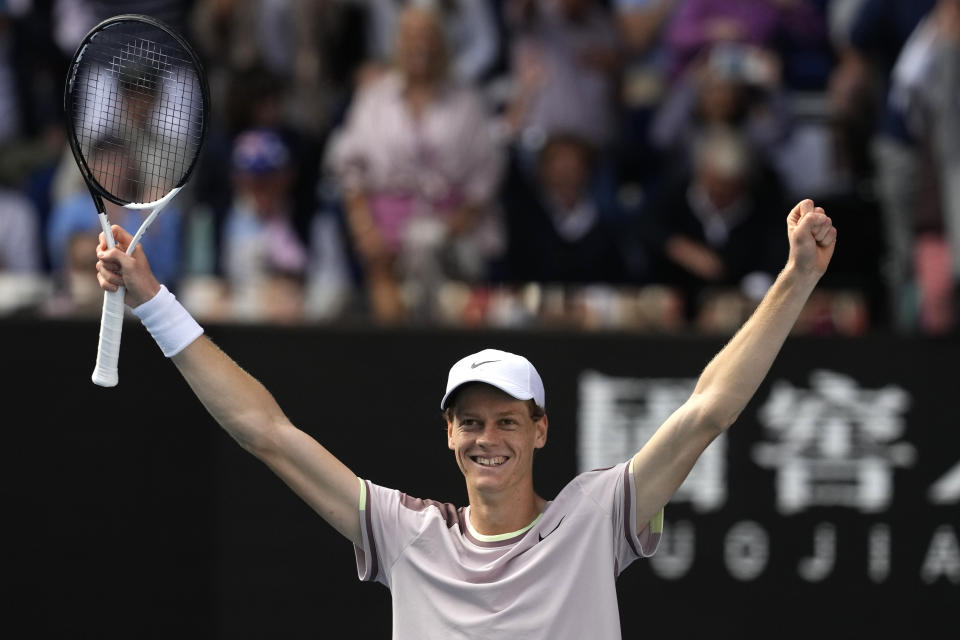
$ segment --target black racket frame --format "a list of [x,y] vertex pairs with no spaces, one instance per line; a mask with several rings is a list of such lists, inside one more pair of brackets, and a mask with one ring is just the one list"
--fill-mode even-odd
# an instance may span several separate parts
[[76,136],[74,111],[71,99],[79,62],[87,46],[99,32],[112,25],[122,22],[130,22],[145,23],[164,31],[181,46],[189,56],[196,69],[202,95],[203,115],[201,120],[200,141],[190,165],[176,186],[181,187],[188,181],[201,154],[206,135],[209,118],[210,99],[207,78],[199,57],[193,48],[185,38],[162,21],[147,15],[139,14],[121,14],[108,18],[95,26],[84,36],[71,60],[64,89],[64,110],[68,141],[79,168],[100,213],[105,213],[102,198],[121,206],[131,202],[116,197],[100,185],[89,168]]

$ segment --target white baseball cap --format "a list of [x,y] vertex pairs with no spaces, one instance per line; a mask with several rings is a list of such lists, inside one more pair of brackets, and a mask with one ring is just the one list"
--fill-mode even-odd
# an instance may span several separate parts
[[519,400],[533,399],[539,407],[545,408],[545,392],[543,383],[536,369],[525,357],[495,349],[485,349],[460,360],[451,367],[445,393],[441,401],[441,410],[446,408],[447,402],[453,392],[463,384],[471,382],[482,382],[493,386]]

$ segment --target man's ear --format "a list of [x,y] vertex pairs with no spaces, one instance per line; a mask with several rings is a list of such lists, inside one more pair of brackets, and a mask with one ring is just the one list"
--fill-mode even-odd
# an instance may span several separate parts
[[535,434],[535,448],[542,448],[547,443],[548,423],[548,419],[546,414],[545,414],[535,421],[534,425],[536,433]]
[[448,443],[448,448],[452,450],[455,448],[453,438],[454,430],[454,426],[453,422],[450,418],[446,418]]

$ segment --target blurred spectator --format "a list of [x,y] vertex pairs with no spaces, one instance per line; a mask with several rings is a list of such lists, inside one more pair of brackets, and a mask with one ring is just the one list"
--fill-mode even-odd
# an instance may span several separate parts
[[[48,312],[98,311],[99,295],[80,302],[88,265],[80,249],[99,229],[90,198],[65,148],[60,104],[66,63],[83,34],[99,19],[122,12],[152,14],[186,33],[205,59],[216,112],[195,178],[145,240],[176,252],[153,260],[172,274],[207,275],[230,264],[217,245],[240,227],[238,211],[255,209],[252,182],[233,170],[233,144],[240,132],[270,130],[285,146],[290,159],[279,195],[295,250],[277,252],[303,266],[292,271],[268,265],[271,301],[248,296],[248,308],[280,308],[274,319],[331,317],[342,311],[352,289],[345,247],[353,249],[378,317],[435,320],[434,305],[446,307],[446,318],[467,317],[443,290],[456,290],[485,314],[511,326],[547,307],[562,315],[579,305],[578,282],[647,283],[651,278],[647,240],[665,249],[657,271],[692,297],[690,312],[715,318],[750,306],[739,292],[715,304],[700,295],[714,288],[761,287],[763,278],[726,277],[740,267],[711,271],[710,253],[722,264],[729,246],[711,244],[716,228],[727,228],[730,239],[757,228],[701,194],[724,191],[694,157],[717,126],[732,128],[752,157],[747,166],[778,169],[767,190],[751,178],[747,201],[767,199],[778,177],[787,194],[812,195],[835,215],[868,227],[877,195],[883,203],[884,224],[869,227],[888,236],[891,315],[898,327],[914,327],[934,291],[948,291],[960,278],[960,218],[957,214],[957,66],[951,16],[958,0],[486,0],[54,0],[0,0],[0,183],[28,197],[1,191],[3,227],[29,234],[30,221],[44,240],[40,267],[54,268],[61,291]],[[510,57],[509,88],[489,83],[487,96],[505,97],[507,133],[519,142],[516,166],[499,192],[502,158],[483,103],[471,84],[488,79]],[[880,299],[876,283],[863,284],[877,243],[869,234],[846,242],[828,276],[832,290],[851,286]],[[558,284],[488,287],[488,265],[504,244],[503,220],[511,233],[508,254],[491,278],[540,279]],[[819,89],[831,51],[823,44],[825,14],[839,63],[831,79],[828,115]],[[437,25],[412,36],[403,27],[408,8],[432,14]],[[685,230],[704,252],[665,239],[670,226],[684,219],[704,237]],[[178,208],[189,211],[190,262],[182,270]],[[21,264],[23,242],[9,239],[0,250],[0,268]],[[584,308],[606,308],[604,287],[582,286]],[[317,174],[324,156],[336,179],[335,194]],[[346,122],[325,155],[325,137],[348,107]],[[109,205],[118,222],[136,228],[140,217]],[[355,74],[367,54],[378,59],[374,74]],[[504,301],[515,294],[522,302],[519,315]],[[939,234],[941,221],[954,250],[948,253]],[[352,105],[347,102],[354,78],[362,79]],[[378,64],[393,57],[398,66],[388,72]],[[551,259],[532,261],[530,245]]]
[[309,231],[309,256],[307,268],[307,284],[304,305],[304,312],[306,320],[319,321],[334,319],[341,316],[345,312],[355,296],[354,287],[354,280],[347,248],[346,231],[338,208],[324,202],[312,220]]
[[[199,0],[192,11],[191,24],[197,45],[206,58],[212,93],[215,97],[227,99],[235,74],[260,69],[279,80],[282,91],[273,94],[283,99],[273,104],[277,109],[276,118],[306,134],[320,135],[328,126],[335,103],[340,96],[339,88],[332,81],[338,61],[334,51],[329,51],[329,44],[336,39],[336,30],[343,27],[340,4],[331,0],[300,2],[293,0]],[[223,106],[229,109],[244,107],[230,100]],[[275,126],[279,123],[257,122],[245,126]]]
[[759,300],[768,288],[786,257],[786,243],[783,234],[782,208],[775,180],[771,180],[743,137],[731,130],[715,128],[703,133],[696,142],[692,175],[665,189],[652,214],[658,227],[662,257],[657,280],[678,288],[686,294],[688,317],[695,319],[705,308],[703,295],[718,290],[729,292],[733,299]]
[[550,283],[616,283],[625,281],[626,269],[621,242],[624,235],[615,227],[616,214],[603,210],[604,199],[595,198],[593,192],[594,148],[574,135],[555,134],[546,143],[540,153],[535,179],[528,179],[528,173],[515,169],[511,171],[504,189],[504,207],[508,230],[507,276],[512,281]]
[[344,194],[350,232],[365,275],[372,308],[378,320],[400,320],[408,311],[430,313],[437,282],[450,278],[474,282],[485,277],[489,259],[502,243],[491,206],[501,173],[502,157],[491,131],[490,120],[477,92],[449,80],[444,40],[439,15],[428,9],[412,6],[402,12],[398,25],[396,70],[368,81],[358,92],[342,130],[329,148],[329,163]]
[[617,22],[627,51],[633,54],[644,54],[660,50],[662,38],[662,29],[669,20],[675,7],[680,0],[613,0],[612,4],[616,11]]
[[[180,146],[188,131],[167,125],[160,114],[159,81],[143,83],[143,78],[153,76],[156,70],[139,65],[125,67],[116,75],[105,69],[95,70],[103,104],[96,108],[85,108],[77,112],[77,128],[85,132],[100,132],[100,139],[93,140],[81,133],[78,143],[86,148],[85,153],[93,177],[104,190],[123,202],[155,202],[164,196],[173,185],[161,174],[167,168],[155,166],[156,149]],[[69,152],[65,150],[52,188],[57,192],[47,231],[47,245],[52,269],[65,277],[64,282],[73,285],[69,275],[78,271],[82,264],[75,264],[75,240],[78,235],[93,234],[94,240],[100,230],[95,206]],[[180,273],[181,249],[181,228],[183,199],[175,199],[151,225],[142,240],[151,257],[151,264],[158,275],[175,287]],[[111,222],[134,232],[150,211],[134,211],[110,205]],[[120,104],[107,100],[111,84],[119,97]],[[135,148],[126,146],[124,140],[137,139]],[[116,116],[122,111],[127,117]],[[144,89],[143,84],[154,89]]]
[[834,141],[834,170],[838,175],[838,183],[846,182],[853,189],[872,181],[873,165],[870,155],[870,141],[875,131],[877,104],[874,87],[864,67],[866,60],[852,48],[850,43],[853,24],[866,0],[836,0],[829,5],[828,22],[832,47],[837,57],[837,62],[831,72],[828,85],[828,114],[832,127],[832,134]]
[[[73,251],[75,236],[84,235],[89,242],[85,250],[89,254],[89,247],[94,245],[101,228],[95,205],[72,158],[61,164],[61,170],[70,176],[60,178],[61,184],[73,184],[75,189],[54,205],[47,231],[46,242],[52,268],[56,275],[73,273],[73,257],[85,258],[85,253]],[[180,272],[182,214],[178,200],[174,199],[154,221],[141,240],[150,257],[151,267],[165,281],[175,286]],[[132,185],[137,182],[132,175],[133,164],[120,146],[106,139],[92,146],[89,160],[94,176],[105,184],[114,179],[120,184]],[[131,211],[109,202],[105,202],[111,223],[120,225],[132,233],[138,228],[149,211]],[[118,196],[133,200],[136,194],[117,190]]]
[[61,126],[63,81],[70,55],[79,42],[79,37],[67,51],[58,47],[54,37],[54,16],[57,3],[22,0],[0,3],[0,68],[6,67],[0,94],[0,104],[6,113],[0,114],[0,129],[7,129],[12,134],[6,141],[22,136],[34,136],[52,124]]
[[91,228],[83,229],[75,228],[66,236],[59,266],[53,274],[54,282],[54,293],[43,307],[43,313],[56,317],[93,317],[98,315],[102,308],[103,294],[96,285],[96,279],[90,276],[91,272],[95,272],[96,258],[91,248],[98,242],[97,235]]
[[[0,271],[9,274],[35,274],[44,266],[45,252],[40,238],[46,210],[40,173],[46,171],[59,152],[59,142],[63,141],[62,124],[58,121],[52,128],[49,122],[41,121],[42,114],[52,111],[49,101],[51,96],[23,86],[23,73],[36,69],[35,81],[42,86],[49,78],[45,61],[57,57],[55,52],[33,60],[25,59],[26,44],[20,31],[26,22],[24,6],[17,9],[0,2]],[[41,95],[46,99],[35,105],[32,99]],[[52,135],[44,135],[50,130],[54,131]]]
[[41,265],[41,248],[37,214],[31,202],[18,192],[0,187],[0,272],[25,273],[39,272]]
[[455,80],[475,85],[481,82],[494,65],[500,52],[501,43],[491,0],[359,0],[367,9],[367,45],[369,59],[381,63],[387,63],[395,58],[397,26],[400,15],[405,5],[419,5],[431,8],[440,15],[449,52],[448,64],[450,76]]
[[[62,106],[63,85],[68,56],[57,45],[54,38],[53,3],[21,1],[0,2],[0,183],[22,190],[32,203],[41,237],[45,232],[50,209],[49,191],[56,164],[65,145]],[[46,252],[40,251],[43,267],[48,267]]]
[[[102,228],[96,207],[86,186],[78,177],[72,181],[78,185],[78,190],[57,205],[52,212],[46,240],[55,282],[56,293],[45,308],[45,313],[56,316],[72,316],[96,315],[103,298],[90,273],[95,269],[96,257],[91,255],[90,247],[96,246]],[[91,173],[98,184],[109,185],[116,197],[129,201],[134,199],[137,180],[133,160],[124,148],[122,141],[109,137],[92,143],[87,155]],[[141,212],[131,212],[104,198],[104,206],[111,223],[135,230],[142,220]],[[168,224],[161,215],[141,241],[151,251],[156,245],[160,268],[170,274],[164,243],[158,244],[154,240]],[[79,172],[72,163],[64,167],[65,171]],[[146,235],[153,235],[148,243]],[[151,265],[155,262],[151,253]]]
[[704,131],[717,127],[733,128],[742,133],[752,147],[762,153],[764,161],[773,166],[779,165],[778,157],[789,134],[790,118],[786,100],[781,89],[779,60],[773,52],[746,45],[728,43],[714,46],[698,64],[674,85],[658,112],[652,125],[651,138],[656,146],[669,154],[682,169],[689,161],[693,143]]
[[650,123],[653,115],[664,97],[668,80],[668,62],[663,40],[663,32],[679,2],[675,0],[614,0],[613,6],[626,55],[621,86],[621,100],[624,112],[620,133],[621,161],[626,176],[643,181],[648,175],[656,173],[659,159],[649,138]]
[[224,228],[222,247],[223,270],[230,290],[235,317],[280,322],[299,321],[308,318],[326,318],[336,315],[342,307],[349,287],[349,277],[338,227],[327,215],[314,216],[308,243],[294,229],[291,192],[294,176],[291,153],[283,140],[275,131],[260,129],[241,133],[235,142],[232,156],[234,197]]
[[[51,296],[51,284],[43,269],[43,245],[38,215],[32,201],[17,191],[0,185],[0,314],[37,309],[45,305]],[[90,245],[84,248],[89,253]]]
[[[278,314],[272,319],[293,319],[302,316],[303,285],[307,266],[307,247],[293,228],[290,207],[290,190],[292,179],[289,150],[277,134],[266,129],[242,133],[235,142],[232,156],[233,176],[233,202],[225,222],[222,249],[223,268],[234,302],[234,310],[240,318],[256,318],[272,313]],[[263,297],[273,293],[273,299],[268,303]]]
[[232,157],[234,141],[241,132],[256,129],[267,129],[279,135],[291,155],[290,165],[295,168],[289,195],[294,226],[301,237],[306,238],[309,233],[310,218],[316,208],[316,187],[322,148],[320,139],[290,125],[285,116],[287,89],[281,78],[259,65],[248,69],[229,74],[227,93],[222,106],[224,110],[223,116],[214,118],[196,175],[191,181],[191,189],[199,204],[190,211],[190,237],[212,223],[217,248],[223,229],[223,225],[232,202],[233,175],[232,170]]
[[[916,152],[933,169],[928,179],[932,183],[933,206],[942,221],[951,255],[949,274],[942,274],[958,288],[954,305],[960,305],[960,0],[939,0],[931,13],[920,22],[907,41],[892,71],[891,106],[905,118],[910,133],[914,136]],[[922,310],[937,287],[935,283],[920,278],[924,272],[919,270]],[[910,233],[910,221],[906,219],[897,231]],[[899,212],[897,217],[904,218],[904,212]]]
[[243,131],[261,128],[279,132],[291,153],[291,165],[296,167],[289,196],[294,227],[303,239],[310,234],[311,217],[317,206],[316,188],[324,141],[346,102],[346,83],[363,54],[358,29],[351,16],[359,12],[348,3],[329,0],[302,2],[294,0],[200,0],[194,3],[190,17],[193,39],[204,60],[208,74],[215,116],[211,121],[205,157],[194,180],[199,207],[191,213],[191,227],[205,227],[207,218],[212,219],[216,238],[221,238],[224,222],[230,203],[232,141]]
[[0,8],[0,146],[18,135],[20,130],[20,111],[17,99],[18,95],[16,89],[13,60],[11,53],[13,41],[10,31],[10,23],[9,18]]
[[512,64],[516,87],[511,112],[512,124],[528,147],[535,149],[554,133],[565,132],[576,134],[598,149],[605,151],[614,140],[616,126],[616,81],[621,61],[619,38],[611,12],[597,0],[512,0],[508,6],[508,18],[513,31]]
[[[851,22],[848,47],[842,51],[840,61],[831,78],[831,104],[841,119],[863,118],[862,106],[868,96],[877,102],[878,119],[871,144],[876,174],[876,190],[880,203],[887,243],[887,253],[884,274],[888,284],[889,318],[893,326],[901,330],[914,330],[917,324],[918,294],[914,277],[914,228],[924,180],[917,149],[917,140],[908,128],[903,112],[896,109],[888,98],[891,74],[896,60],[911,34],[935,4],[935,0],[865,0]],[[876,89],[871,88],[875,82],[880,86]]]
[[346,82],[362,54],[356,26],[351,21],[351,14],[358,12],[346,3],[329,0],[302,2],[291,0],[200,0],[193,5],[189,24],[208,73],[215,116],[208,137],[207,150],[194,182],[200,204],[190,221],[202,227],[205,216],[212,216],[217,238],[222,237],[222,227],[230,203],[231,155],[234,138],[245,130],[263,128],[278,131],[289,148],[296,170],[290,196],[294,227],[302,238],[309,234],[310,217],[316,208],[316,187],[325,137],[338,117],[346,98]]
[[684,0],[676,11],[667,31],[665,41],[670,53],[673,76],[679,77],[696,58],[719,43],[735,42],[765,49],[775,49],[778,43],[802,43],[823,42],[826,27],[824,17],[806,0]]

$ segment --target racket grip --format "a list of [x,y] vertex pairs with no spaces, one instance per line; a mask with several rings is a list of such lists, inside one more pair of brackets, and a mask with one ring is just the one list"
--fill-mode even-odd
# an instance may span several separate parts
[[125,289],[121,286],[116,292],[105,291],[100,330],[98,351],[95,369],[92,375],[92,381],[99,386],[108,387],[116,386],[118,382],[118,362],[124,313],[124,299]]

